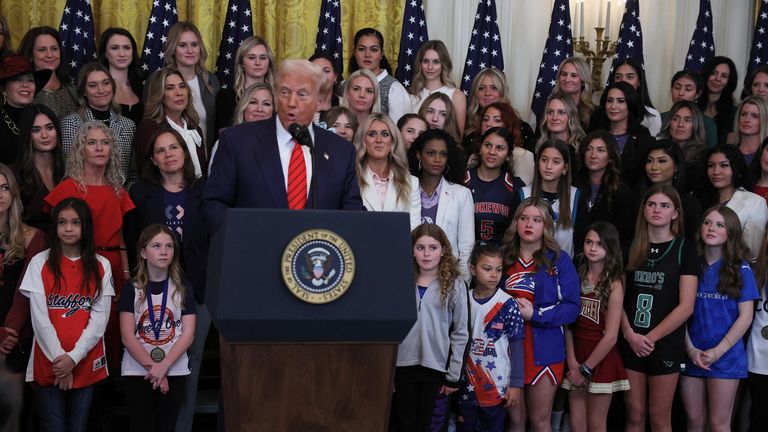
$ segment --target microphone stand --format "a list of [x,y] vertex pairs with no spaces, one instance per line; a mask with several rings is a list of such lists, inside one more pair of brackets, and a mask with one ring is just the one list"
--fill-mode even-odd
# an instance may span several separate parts
[[309,145],[310,154],[311,158],[312,176],[311,180],[312,202],[312,209],[317,209],[317,185],[316,164],[316,160],[314,144],[311,140],[311,138],[308,134],[307,140],[309,144],[310,143],[313,145]]

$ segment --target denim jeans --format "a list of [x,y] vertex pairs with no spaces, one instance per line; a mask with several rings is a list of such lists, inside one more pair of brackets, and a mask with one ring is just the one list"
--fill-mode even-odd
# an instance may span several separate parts
[[90,386],[82,388],[63,391],[56,386],[43,387],[38,385],[35,389],[38,406],[38,412],[41,432],[75,432],[86,431],[87,427],[90,408],[94,387]]

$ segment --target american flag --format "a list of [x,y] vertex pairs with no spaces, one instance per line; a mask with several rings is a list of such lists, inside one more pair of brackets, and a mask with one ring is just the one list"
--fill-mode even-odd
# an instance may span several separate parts
[[461,88],[465,95],[469,95],[474,78],[481,69],[493,67],[503,72],[504,66],[499,28],[498,26],[495,0],[480,0],[476,13],[461,82]]
[[710,0],[700,0],[699,14],[697,20],[695,30],[692,37],[686,58],[684,69],[699,72],[704,62],[715,55],[715,48],[713,36],[713,20]]
[[166,41],[168,32],[172,26],[178,22],[178,14],[175,0],[153,0],[153,5],[148,23],[142,53],[142,69],[147,72],[152,72],[164,66],[164,44]]
[[[335,66],[336,70],[343,72],[343,41],[341,25],[341,13],[340,0],[323,0],[319,16],[315,47],[315,52],[318,53],[322,52],[331,55],[334,59]],[[339,80],[343,79],[340,72]]]
[[401,36],[395,78],[407,88],[410,84],[412,77],[412,70],[415,57],[422,43],[429,40],[427,27],[422,0],[405,0],[405,8],[403,18]]
[[611,67],[611,71],[621,59],[628,58],[633,58],[644,64],[643,46],[642,31],[640,21],[639,4],[639,0],[627,0],[618,36],[616,53]]
[[768,62],[768,0],[763,0],[759,12],[753,35],[753,40],[748,63],[748,74],[755,68]]
[[243,40],[253,35],[253,27],[250,6],[250,0],[229,0],[228,8],[225,23],[223,29],[216,66],[216,72],[222,88],[227,88],[234,83],[234,71],[236,59],[235,58],[236,52]]
[[93,18],[90,0],[67,0],[63,12],[59,27],[59,31],[64,49],[62,60],[68,64],[70,73],[70,79],[75,82],[80,69],[83,65],[96,59]]
[[557,81],[557,72],[560,64],[564,59],[573,56],[570,13],[568,0],[556,0],[553,8],[547,41],[544,49],[531,105],[531,109],[538,119],[541,119],[546,102]]

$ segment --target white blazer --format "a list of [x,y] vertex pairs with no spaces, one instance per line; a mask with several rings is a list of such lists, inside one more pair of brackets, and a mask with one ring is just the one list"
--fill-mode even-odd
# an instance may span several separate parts
[[739,217],[742,227],[744,240],[749,249],[749,261],[755,262],[759,253],[764,236],[768,219],[768,207],[764,198],[758,195],[740,188],[735,191],[733,195],[726,205],[734,211]]
[[468,283],[471,278],[469,270],[469,259],[475,240],[475,230],[474,205],[471,191],[463,185],[451,183],[444,179],[437,208],[436,224],[444,230],[450,242],[454,255],[458,258],[462,278]]
[[360,186],[363,203],[368,211],[385,211],[408,212],[410,216],[410,229],[412,230],[421,223],[421,202],[419,181],[415,176],[409,175],[410,183],[410,199],[408,203],[397,200],[397,192],[394,181],[389,180],[385,200],[382,206],[374,182],[372,170],[365,168],[364,173],[366,187]]

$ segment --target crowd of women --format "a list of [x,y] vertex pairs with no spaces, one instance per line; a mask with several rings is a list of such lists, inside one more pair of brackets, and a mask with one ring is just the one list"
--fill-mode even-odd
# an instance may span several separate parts
[[[566,411],[571,431],[605,431],[613,411],[621,409],[627,431],[670,430],[680,422],[693,431],[759,428],[768,422],[768,243],[766,233],[768,218],[768,66],[757,67],[747,78],[740,99],[734,96],[739,74],[730,58],[716,56],[700,72],[678,71],[670,82],[672,109],[661,114],[653,106],[642,66],[632,58],[617,64],[597,104],[593,103],[591,69],[582,57],[564,59],[541,120],[528,125],[510,104],[508,78],[498,69],[484,69],[475,77],[468,97],[452,81],[452,62],[443,41],[425,41],[415,58],[413,82],[407,89],[392,76],[381,32],[367,27],[356,32],[346,80],[341,84],[333,57],[317,53],[309,59],[325,72],[315,122],[352,142],[357,150],[357,180],[366,209],[410,213],[416,286],[405,290],[419,302],[417,323],[398,348],[390,429],[401,431],[441,430],[456,421],[465,431],[559,431]],[[0,309],[0,354],[9,373],[32,384],[24,389],[25,428],[83,430],[110,401],[97,395],[105,378],[126,395],[131,430],[191,430],[203,347],[212,322],[205,306],[206,254],[210,232],[201,215],[202,197],[222,130],[241,123],[273,119],[276,60],[266,40],[254,35],[237,49],[234,83],[225,90],[205,66],[208,54],[198,29],[190,22],[177,22],[167,35],[163,68],[147,76],[141,71],[135,38],[125,29],[109,28],[100,35],[97,61],[85,65],[70,83],[59,32],[47,26],[29,29],[13,52],[9,24],[0,16]],[[688,415],[672,416],[677,397]]]

